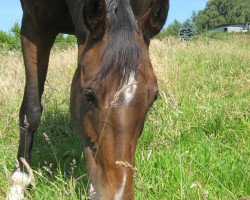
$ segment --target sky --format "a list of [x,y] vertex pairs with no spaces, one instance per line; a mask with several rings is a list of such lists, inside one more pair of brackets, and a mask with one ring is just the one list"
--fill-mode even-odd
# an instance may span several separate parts
[[[206,4],[207,0],[170,0],[170,8],[168,18],[165,27],[171,23],[176,19],[180,21],[181,22],[183,22],[192,15],[192,10],[196,11],[204,9]],[[7,31],[9,31],[12,25],[16,22],[20,24],[22,16],[22,12],[20,2],[20,0],[0,0],[0,30]]]

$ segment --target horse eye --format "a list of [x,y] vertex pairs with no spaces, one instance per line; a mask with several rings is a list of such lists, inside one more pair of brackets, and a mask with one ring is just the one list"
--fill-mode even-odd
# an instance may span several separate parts
[[88,88],[84,89],[83,92],[85,101],[89,102],[90,103],[95,104],[95,95],[93,91],[94,90],[92,90]]

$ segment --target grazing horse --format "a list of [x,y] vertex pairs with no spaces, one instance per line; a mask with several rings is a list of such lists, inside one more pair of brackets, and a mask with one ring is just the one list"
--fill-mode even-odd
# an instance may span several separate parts
[[39,125],[42,112],[41,98],[43,93],[51,48],[58,33],[76,34],[78,45],[78,66],[73,79],[71,91],[71,113],[73,122],[82,139],[89,180],[89,195],[90,199],[121,200],[134,199],[133,173],[136,144],[143,129],[146,113],[158,95],[157,80],[152,68],[148,51],[150,39],[160,31],[164,24],[167,16],[169,5],[168,0],[21,0],[23,12],[21,31],[21,39],[26,75],[26,81],[24,95],[19,117],[20,125],[20,139],[17,158],[17,166],[11,178],[11,186],[9,196],[10,200],[23,198],[25,188],[32,182],[28,167],[30,160],[34,134]]

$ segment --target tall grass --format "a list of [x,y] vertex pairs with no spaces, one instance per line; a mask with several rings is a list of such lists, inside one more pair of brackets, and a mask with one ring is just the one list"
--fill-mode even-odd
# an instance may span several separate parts
[[[210,39],[202,37],[190,42],[172,38],[151,41],[150,55],[159,83],[160,97],[148,114],[144,130],[137,147],[136,156],[135,191],[137,200],[152,199],[237,199],[244,196],[250,195],[250,159],[249,108],[250,92],[249,84],[250,50],[250,35],[235,35],[227,40]],[[77,199],[86,197],[87,178],[80,138],[75,133],[72,127],[68,110],[71,80],[76,66],[77,51],[75,46],[63,51],[56,49],[52,51],[51,60],[43,99],[44,111],[41,125],[36,134],[31,166],[35,172],[36,187],[29,189],[26,195],[27,199]],[[24,82],[24,70],[21,54],[9,52],[1,52],[0,71],[0,171],[0,198],[4,198],[8,190],[8,180],[15,162],[18,142],[18,113],[22,97]]]

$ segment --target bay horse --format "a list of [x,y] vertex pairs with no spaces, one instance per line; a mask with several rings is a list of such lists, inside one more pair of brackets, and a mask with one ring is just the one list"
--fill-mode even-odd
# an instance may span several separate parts
[[23,15],[21,27],[21,40],[26,76],[26,80],[23,101],[21,105],[19,117],[20,129],[20,138],[17,159],[17,165],[11,178],[10,192],[8,196],[9,200],[24,199],[24,189],[31,184],[31,176],[27,166],[30,162],[31,152],[34,134],[39,125],[43,108],[41,102],[48,66],[50,51],[58,33],[76,34],[78,46],[78,67],[73,78],[70,101],[70,108],[73,122],[83,141],[83,147],[86,159],[86,165],[90,184],[88,194],[90,199],[119,200],[129,200],[134,199],[133,173],[136,144],[143,129],[146,113],[158,95],[157,80],[152,67],[149,56],[149,50],[150,39],[159,33],[165,23],[169,7],[169,0],[21,0]]

